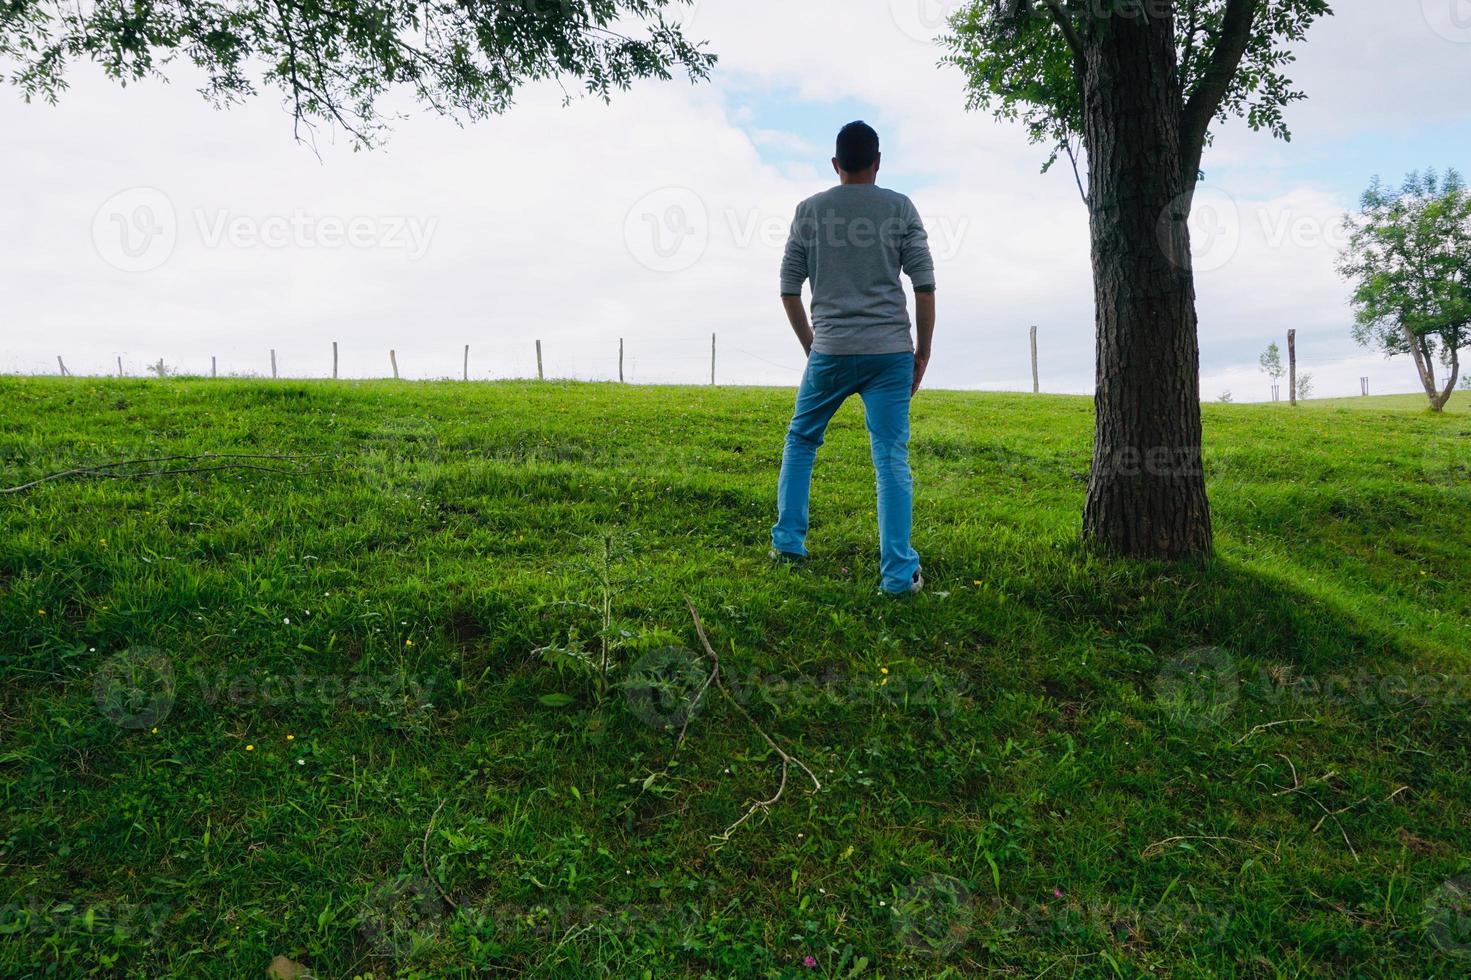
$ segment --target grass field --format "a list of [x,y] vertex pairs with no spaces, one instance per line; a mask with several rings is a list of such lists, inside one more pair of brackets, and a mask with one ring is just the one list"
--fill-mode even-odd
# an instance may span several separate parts
[[[917,539],[930,590],[906,602],[877,596],[872,479],[858,406],[843,409],[818,462],[811,563],[798,569],[768,563],[765,542],[790,391],[597,385],[3,379],[0,456],[6,486],[80,464],[199,453],[327,454],[230,469],[116,480],[68,477],[0,498],[1,975],[261,976],[282,955],[320,976],[1035,976],[1464,976],[1471,967],[1471,419],[1360,399],[1348,407],[1206,406],[1207,460],[1220,552],[1211,562],[1177,568],[1097,559],[1077,547],[1092,403],[1078,398],[925,393],[914,407]],[[700,610],[728,692],[706,688],[676,754],[681,720],[709,674],[684,599]],[[780,783],[783,762],[761,732],[814,771],[820,790],[795,766],[781,798],[720,837]]]

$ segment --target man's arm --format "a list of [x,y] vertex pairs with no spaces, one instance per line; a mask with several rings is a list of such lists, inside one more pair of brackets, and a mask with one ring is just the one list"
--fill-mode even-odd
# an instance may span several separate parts
[[805,352],[810,356],[814,336],[801,295],[783,294],[781,300],[790,324]]
[[912,395],[919,391],[930,357],[936,316],[935,293],[933,287],[926,289],[917,288],[915,293],[916,313],[916,346]]
[[809,324],[807,313],[802,301],[802,288],[809,276],[807,245],[807,234],[810,230],[810,223],[803,222],[803,205],[799,205],[794,216],[784,253],[780,273],[782,303],[791,326],[805,352],[810,355],[813,342],[813,331]]
[[909,224],[901,248],[901,261],[903,270],[910,278],[915,294],[916,316],[916,346],[912,395],[918,392],[930,358],[935,319],[935,279],[933,258],[928,245],[928,238],[921,218],[911,202],[906,197],[905,202]]

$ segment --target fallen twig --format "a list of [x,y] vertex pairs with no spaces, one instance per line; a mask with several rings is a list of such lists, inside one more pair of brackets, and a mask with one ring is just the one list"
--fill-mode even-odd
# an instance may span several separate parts
[[[692,601],[686,598],[686,603],[693,620],[698,638],[713,665],[710,677],[702,688],[701,694],[712,682],[767,744],[781,758],[781,771],[779,784],[775,792],[770,798],[753,802],[744,814],[714,839],[722,843],[729,840],[734,831],[758,812],[768,809],[781,799],[787,786],[790,768],[793,764],[801,769],[811,780],[814,786],[814,792],[821,791],[821,783],[813,772],[805,763],[782,748],[755,720],[745,708],[730,692],[719,675],[719,657],[705,633],[702,621]],[[680,740],[685,736],[682,729]]]
[[[1286,761],[1291,769],[1293,784],[1274,793],[1274,797],[1290,794],[1301,796],[1309,800],[1325,813],[1312,828],[1310,833],[1316,834],[1326,820],[1332,819],[1339,830],[1340,834],[1356,863],[1360,863],[1360,858],[1337,815],[1344,812],[1366,801],[1361,800],[1335,811],[1329,811],[1327,807],[1303,788],[1305,784],[1299,778],[1296,769],[1288,756],[1277,754]],[[1335,770],[1309,781],[1327,782],[1337,775]]]
[[1260,732],[1280,726],[1298,723],[1308,723],[1314,720],[1309,718],[1295,718],[1261,724],[1256,726],[1242,736],[1235,744],[1241,744]]
[[1255,848],[1276,858],[1276,853],[1261,845],[1245,840],[1228,836],[1192,835],[1182,835],[1167,838],[1150,845],[1140,852],[1140,858],[1147,858],[1172,844],[1184,841],[1231,842]]
[[[86,477],[102,479],[129,479],[216,471],[230,469],[246,469],[290,475],[301,471],[276,467],[269,467],[238,461],[245,460],[270,460],[293,461],[330,456],[330,453],[303,454],[207,454],[163,456],[116,461],[58,471],[19,485],[0,489],[0,494],[19,493],[45,483],[70,477]],[[222,465],[160,468],[138,472],[116,472],[124,467],[173,462],[197,462],[227,460]]]

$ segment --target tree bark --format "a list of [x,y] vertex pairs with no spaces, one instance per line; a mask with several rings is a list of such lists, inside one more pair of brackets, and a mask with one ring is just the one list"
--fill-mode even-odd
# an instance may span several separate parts
[[1096,441],[1083,519],[1085,541],[1109,552],[1126,556],[1175,559],[1207,554],[1212,546],[1211,520],[1202,467],[1197,320],[1187,222],[1196,175],[1185,174],[1181,128],[1182,105],[1172,17],[1140,12],[1128,17],[1113,17],[1085,33],[1084,135],[1089,155],[1090,220],[1097,335]]
[[[1436,381],[1433,354],[1428,347],[1424,337],[1419,336],[1407,326],[1401,326],[1407,345],[1432,411],[1440,412],[1449,397],[1449,388],[1443,398]],[[1454,380],[1450,387],[1454,388]]]
[[1442,412],[1452,396],[1459,378],[1459,368],[1460,370],[1458,348],[1448,342],[1450,363],[1449,368],[1449,375],[1445,387],[1437,396],[1432,398],[1432,410],[1437,413]]
[[1289,361],[1289,402],[1291,406],[1296,406],[1298,398],[1297,363],[1295,345],[1296,333],[1295,329],[1288,329],[1287,338]]

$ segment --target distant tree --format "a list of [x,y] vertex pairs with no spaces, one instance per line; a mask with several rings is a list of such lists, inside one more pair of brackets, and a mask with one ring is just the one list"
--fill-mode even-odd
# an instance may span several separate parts
[[[1097,343],[1095,443],[1083,519],[1084,539],[1108,551],[1141,557],[1178,558],[1208,553],[1213,543],[1203,468],[1198,333],[1188,219],[1212,127],[1233,117],[1286,138],[1285,108],[1303,97],[1285,73],[1311,24],[1332,12],[1327,0],[969,0],[951,17],[947,60],[967,74],[970,106],[1025,125],[1031,139],[1049,149],[1048,166],[1067,154],[1090,217]],[[1086,182],[1077,165],[1080,152],[1089,162]],[[1157,465],[1138,466],[1141,455],[1157,460]]]
[[[1351,240],[1340,257],[1340,273],[1354,284],[1355,338],[1361,345],[1377,347],[1388,356],[1410,353],[1433,412],[1441,412],[1455,389],[1460,371],[1460,350],[1471,343],[1471,193],[1459,174],[1452,169],[1441,176],[1434,171],[1409,175],[1399,190],[1388,190],[1377,177],[1363,196],[1359,213],[1344,219]],[[1443,385],[1437,380],[1435,361],[1439,358],[1449,372]]]
[[1311,372],[1305,372],[1298,377],[1297,382],[1297,399],[1300,401],[1309,399],[1314,389],[1314,382]]
[[75,4],[59,0],[10,0],[0,7],[0,68],[25,96],[54,102],[66,85],[65,74],[73,61],[90,60],[120,84],[163,75],[165,66],[179,58],[191,62],[205,75],[201,93],[218,106],[256,95],[258,84],[281,89],[298,128],[324,122],[344,127],[360,147],[372,144],[385,128],[377,100],[400,86],[423,104],[443,114],[475,119],[505,111],[522,84],[551,78],[601,99],[641,78],[667,78],[678,68],[694,79],[706,78],[715,59],[663,18],[666,8],[681,9],[689,0],[204,0],[94,0]]
[[1278,400],[1279,384],[1286,370],[1282,362],[1280,347],[1276,342],[1271,342],[1260,358],[1260,368],[1272,379],[1272,395],[1274,401]]
[[1234,397],[1231,391],[1229,389],[1223,391],[1218,398],[1219,402],[1228,404],[1234,402]]

